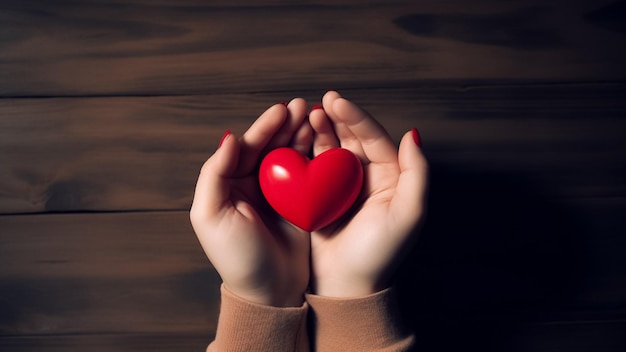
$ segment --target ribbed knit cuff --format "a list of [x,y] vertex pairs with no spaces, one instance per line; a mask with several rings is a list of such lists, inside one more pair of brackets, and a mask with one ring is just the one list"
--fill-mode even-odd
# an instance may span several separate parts
[[210,344],[207,351],[215,351],[224,352],[231,351],[262,352],[269,351],[294,351],[303,352],[308,351],[308,339],[306,333],[306,317],[309,305],[305,302],[301,307],[276,307],[262,305],[247,301],[235,295],[222,284],[221,289],[221,304],[215,341]]
[[331,298],[307,294],[306,299],[310,306],[313,329],[315,336],[315,349],[320,352],[325,351],[408,351],[413,344],[414,336],[404,329],[392,289],[387,289],[365,297],[347,299]]

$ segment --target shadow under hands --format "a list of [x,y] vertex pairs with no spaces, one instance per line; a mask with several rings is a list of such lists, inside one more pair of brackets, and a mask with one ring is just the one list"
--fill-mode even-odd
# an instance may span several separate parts
[[565,207],[544,195],[528,181],[515,176],[498,174],[483,170],[462,171],[440,165],[432,165],[428,215],[418,241],[400,270],[397,281],[400,306],[409,326],[416,332],[420,351],[507,350],[516,343],[515,339],[524,323],[550,320],[561,317],[571,310],[572,300],[588,276],[585,272],[585,255],[582,230]]

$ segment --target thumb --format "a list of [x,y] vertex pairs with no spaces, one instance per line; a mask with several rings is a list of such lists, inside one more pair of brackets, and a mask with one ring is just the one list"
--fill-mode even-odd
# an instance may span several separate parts
[[220,143],[220,145],[216,151],[203,165],[197,182],[190,214],[192,222],[201,222],[205,219],[214,216],[222,210],[225,204],[230,198],[230,186],[229,179],[233,174],[238,164],[240,144],[235,135],[227,131]]
[[420,220],[425,209],[426,192],[427,188],[428,168],[427,162],[422,152],[418,134],[416,128],[404,134],[399,147],[398,158],[400,173],[395,194],[390,205],[392,213],[405,225],[412,228]]

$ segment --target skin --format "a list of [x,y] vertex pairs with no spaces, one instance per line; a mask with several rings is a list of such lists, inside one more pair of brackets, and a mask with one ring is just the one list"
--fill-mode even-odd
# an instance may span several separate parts
[[[416,230],[423,217],[427,183],[427,162],[408,131],[402,139],[398,150],[384,128],[370,115],[334,91],[329,91],[322,98],[323,109],[314,109],[306,120],[306,103],[301,99],[292,99],[287,108],[279,103],[263,113],[240,139],[230,134],[218,150],[202,166],[190,214],[192,224],[206,254],[224,281],[224,285],[236,295],[255,303],[283,307],[302,305],[305,291],[322,296],[342,298],[362,297],[389,287],[396,265],[415,239]],[[330,148],[343,147],[355,153],[362,161],[366,181],[354,211],[329,227],[309,234],[284,221],[267,208],[258,187],[256,167],[266,152],[281,146],[291,146],[306,154],[312,149],[315,156]]]
[[276,104],[265,111],[239,139],[233,134],[228,135],[217,150],[205,163],[200,172],[190,213],[191,223],[206,254],[223,280],[225,287],[240,297],[255,303],[280,307],[299,306],[303,303],[303,296],[309,281],[310,238],[309,234],[284,221],[267,208],[258,187],[256,166],[266,151],[283,146],[291,146],[302,151],[311,145],[311,131],[306,119],[306,103],[301,99],[293,99],[286,108],[283,104]]
[[330,148],[341,147],[348,149],[360,157],[364,168],[365,181],[357,211],[338,223],[311,234],[311,250],[312,262],[311,287],[312,293],[323,296],[344,298],[365,296],[387,288],[391,283],[394,271],[399,261],[415,239],[415,229],[424,217],[427,181],[427,162],[409,131],[403,136],[398,150],[387,132],[374,118],[351,102],[341,97],[338,92],[330,91],[322,99],[324,109],[314,110],[308,118],[315,133],[314,156]]

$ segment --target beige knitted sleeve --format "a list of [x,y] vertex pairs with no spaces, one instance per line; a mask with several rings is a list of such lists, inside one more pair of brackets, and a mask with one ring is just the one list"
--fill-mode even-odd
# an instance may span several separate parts
[[351,299],[336,299],[312,295],[305,295],[310,307],[312,337],[314,348],[316,352],[337,351],[347,352],[351,351],[368,352],[366,351],[391,352],[409,351],[414,343],[414,335],[404,329],[396,303],[392,289],[387,289],[369,296]]
[[215,340],[208,346],[207,351],[212,352],[258,352],[265,352],[269,351],[278,352],[305,352],[309,351],[306,329],[306,319],[308,308],[306,301],[301,307],[281,308],[261,305],[246,301],[236,296],[222,285],[221,290],[221,303]]

